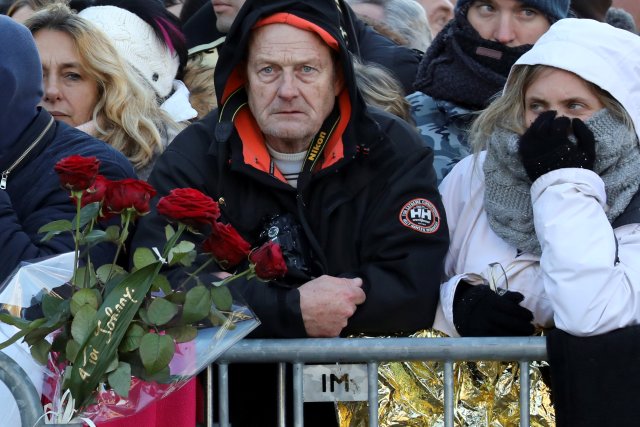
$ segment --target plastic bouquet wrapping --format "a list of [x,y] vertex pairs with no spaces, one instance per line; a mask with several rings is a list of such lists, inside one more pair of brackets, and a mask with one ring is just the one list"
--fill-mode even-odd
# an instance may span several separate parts
[[[234,280],[242,276],[270,280],[285,275],[286,266],[279,246],[270,241],[255,250],[229,225],[218,222],[220,212],[216,201],[194,189],[176,189],[158,201],[156,210],[168,220],[165,229],[166,242],[163,248],[138,248],[132,257],[134,266],[128,271],[118,265],[132,222],[150,211],[149,204],[156,192],[148,183],[133,179],[110,181],[98,174],[99,162],[94,158],[72,156],[60,161],[56,167],[62,186],[68,189],[78,211],[74,219],[53,221],[41,228],[44,242],[69,232],[73,237],[75,251],[22,265],[0,287],[0,320],[5,338],[0,347],[29,364],[39,363],[32,380],[50,402],[44,421],[55,423],[76,422],[80,419],[97,422],[137,413],[149,403],[178,389],[260,323],[248,306],[230,292]],[[161,272],[163,266],[189,271],[179,283],[171,283]],[[94,266],[95,253],[106,246],[112,248],[113,261]],[[214,261],[224,270],[216,281],[204,279],[203,270]],[[202,235],[203,246],[197,252],[195,243],[180,239],[185,230]],[[207,259],[196,269],[190,268],[198,256]],[[234,270],[248,258],[248,268],[242,271]],[[112,224],[119,215],[120,225]]]

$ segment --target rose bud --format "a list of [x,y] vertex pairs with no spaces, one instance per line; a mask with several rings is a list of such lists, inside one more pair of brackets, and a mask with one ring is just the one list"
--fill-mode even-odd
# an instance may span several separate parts
[[161,198],[157,205],[157,209],[158,213],[174,220],[193,226],[203,224],[212,224],[219,218],[220,214],[218,203],[208,196],[197,190],[190,188],[180,188],[172,190],[167,196]]
[[270,280],[282,277],[287,273],[287,267],[280,246],[272,241],[269,241],[251,253],[249,256],[250,261],[255,265],[255,272],[258,277],[263,280]]
[[94,183],[99,167],[100,161],[95,157],[85,157],[77,155],[73,155],[59,160],[53,168],[58,175],[62,187],[74,191],[80,191],[88,189]]
[[138,215],[146,215],[150,210],[150,200],[155,196],[156,192],[152,186],[144,181],[131,178],[127,178],[119,181],[111,181],[108,185],[106,192],[105,203],[108,212],[115,213],[120,213],[128,209],[134,209]]
[[251,248],[250,244],[243,239],[232,225],[215,222],[213,225],[212,235],[203,243],[202,248],[204,252],[211,253],[218,263],[224,269],[228,269],[236,266],[244,260],[249,254]]

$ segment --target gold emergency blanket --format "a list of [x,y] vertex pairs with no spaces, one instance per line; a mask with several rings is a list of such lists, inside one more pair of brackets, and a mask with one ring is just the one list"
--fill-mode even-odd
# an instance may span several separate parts
[[[391,362],[380,363],[378,371],[379,425],[383,427],[427,427],[444,425],[444,362]],[[487,427],[519,426],[519,362],[504,362],[488,361],[484,362],[454,362],[454,426]],[[530,369],[531,390],[530,409],[530,423],[531,427],[555,426],[555,415],[550,399],[550,390],[542,379],[540,368],[546,369],[546,362],[533,362]],[[368,427],[368,408],[366,402],[342,402],[338,404],[339,427]],[[422,330],[411,336],[426,338],[447,336],[435,330]]]

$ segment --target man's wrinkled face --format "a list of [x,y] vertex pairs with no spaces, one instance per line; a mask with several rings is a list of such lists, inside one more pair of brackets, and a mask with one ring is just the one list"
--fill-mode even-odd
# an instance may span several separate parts
[[336,96],[342,88],[341,73],[337,72],[331,49],[314,33],[284,24],[271,24],[254,30],[249,45],[246,71],[248,102],[250,109],[265,137],[266,142],[280,152],[300,152],[306,150],[311,140],[333,108]]
[[550,28],[550,22],[542,12],[534,8],[525,5],[519,0],[475,0],[471,4],[467,13],[467,20],[483,39],[498,42],[509,47],[515,47],[528,44],[533,44]]
[[216,26],[217,30],[223,33],[228,33],[230,28],[240,9],[242,7],[246,0],[211,0],[216,18]]

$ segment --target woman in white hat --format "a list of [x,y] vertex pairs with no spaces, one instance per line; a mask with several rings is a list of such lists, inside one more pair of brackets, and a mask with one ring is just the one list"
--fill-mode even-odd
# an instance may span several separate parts
[[43,64],[44,94],[41,105],[57,119],[97,137],[122,152],[130,160],[141,179],[147,179],[154,161],[183,126],[176,123],[158,105],[154,91],[137,77],[137,73],[118,53],[107,36],[87,20],[74,13],[64,4],[53,4],[39,11],[25,22],[33,35]]
[[451,335],[529,335],[538,327],[545,328],[555,326],[573,335],[582,336],[601,334],[640,322],[640,218],[633,213],[640,182],[640,146],[638,139],[640,118],[640,36],[591,20],[565,19],[557,22],[513,67],[502,95],[483,112],[474,124],[471,134],[476,150],[486,150],[461,162],[443,182],[440,188],[450,224],[451,245],[445,267],[448,279],[441,287],[441,312],[434,326]]

